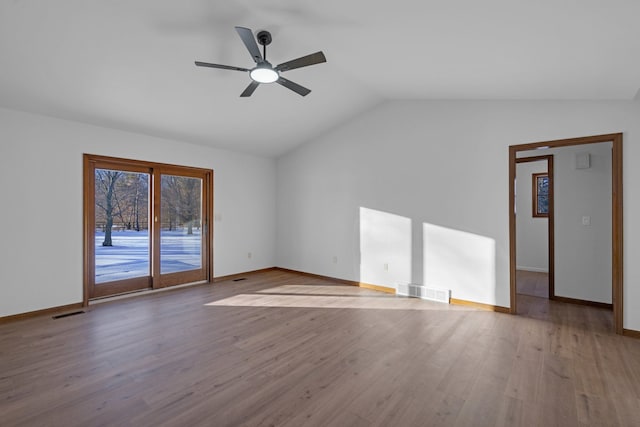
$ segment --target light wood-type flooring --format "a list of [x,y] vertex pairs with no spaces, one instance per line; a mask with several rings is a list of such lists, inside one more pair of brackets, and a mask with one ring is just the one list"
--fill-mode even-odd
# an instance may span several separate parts
[[434,426],[640,426],[640,340],[613,335],[611,310],[559,303],[524,295],[517,297],[523,314],[517,316],[404,298],[279,270],[247,275],[247,280],[198,286],[93,305],[85,313],[55,320],[47,316],[0,324],[0,424],[4,426]]
[[523,270],[516,270],[516,285],[517,293],[536,297],[547,298],[549,297],[549,290],[548,273],[527,271]]

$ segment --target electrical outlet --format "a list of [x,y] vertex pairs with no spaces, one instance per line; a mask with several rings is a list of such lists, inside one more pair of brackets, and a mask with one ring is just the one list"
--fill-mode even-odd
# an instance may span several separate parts
[[253,258],[252,257],[252,253],[250,252],[248,252],[247,257],[249,259]]
[[384,271],[389,271],[389,265],[390,264],[386,263],[384,265]]
[[337,256],[333,256],[333,258],[332,259],[334,264],[337,264],[338,262],[338,258]]

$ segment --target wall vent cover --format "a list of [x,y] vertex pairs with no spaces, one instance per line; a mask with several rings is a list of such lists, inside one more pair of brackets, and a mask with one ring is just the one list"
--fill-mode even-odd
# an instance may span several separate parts
[[398,295],[419,298],[448,304],[450,299],[450,291],[448,290],[441,289],[414,284],[398,284],[396,292]]

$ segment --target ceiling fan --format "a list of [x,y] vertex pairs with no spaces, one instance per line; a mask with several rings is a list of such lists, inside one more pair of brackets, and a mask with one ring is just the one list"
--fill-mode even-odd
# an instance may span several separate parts
[[[326,59],[322,51],[308,55],[282,63],[274,67],[266,58],[266,46],[270,44],[272,40],[271,34],[267,31],[258,31],[255,39],[251,30],[247,28],[235,26],[235,28],[256,64],[253,69],[195,61],[196,66],[206,67],[248,72],[252,81],[246,89],[242,92],[241,97],[249,97],[261,83],[278,83],[304,97],[312,91],[281,76],[281,73],[290,70],[320,63],[326,62]],[[256,38],[258,42],[264,47],[262,55],[256,42]]]

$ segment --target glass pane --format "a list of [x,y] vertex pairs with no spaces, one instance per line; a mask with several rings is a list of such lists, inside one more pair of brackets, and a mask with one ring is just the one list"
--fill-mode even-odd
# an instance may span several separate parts
[[538,204],[537,209],[539,214],[547,214],[549,213],[548,200],[548,196],[539,196],[538,199]]
[[549,212],[548,204],[549,188],[549,180],[548,176],[538,176],[536,181],[537,191],[537,214],[548,214]]
[[202,199],[202,179],[196,178],[168,175],[161,175],[161,221],[160,268],[161,274],[198,269],[202,268],[202,231],[201,227]]
[[103,169],[95,169],[95,284],[150,275],[149,255],[150,251],[149,220],[149,174]]
[[537,187],[538,195],[541,196],[547,196],[548,194],[548,187],[549,181],[548,177],[544,176],[537,178]]

